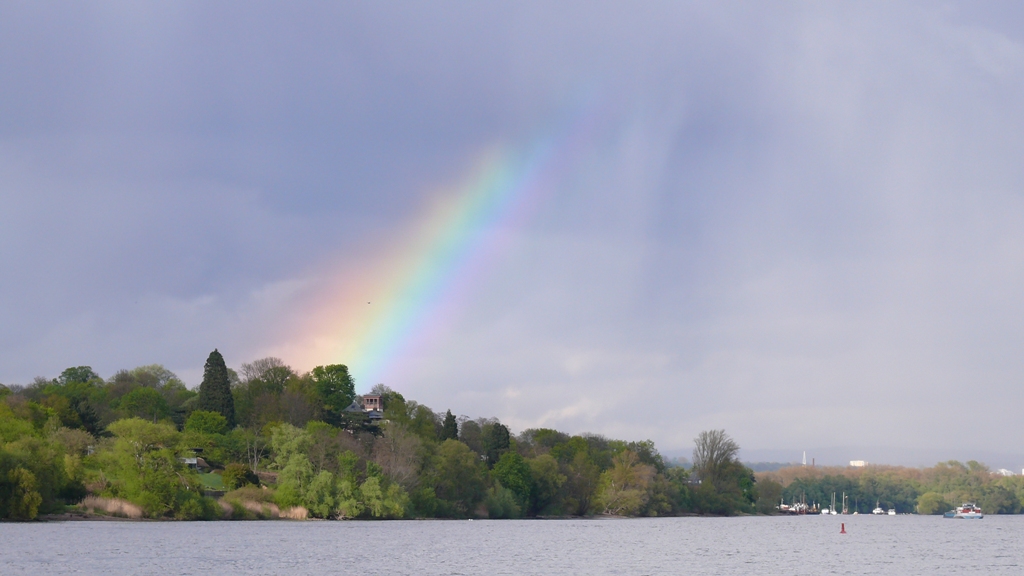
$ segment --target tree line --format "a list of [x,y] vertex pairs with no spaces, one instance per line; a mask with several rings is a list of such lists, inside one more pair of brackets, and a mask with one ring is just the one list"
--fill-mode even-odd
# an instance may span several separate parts
[[847,496],[849,513],[869,514],[877,505],[887,510],[895,509],[897,513],[942,514],[965,502],[976,502],[986,514],[1015,514],[1021,512],[1024,501],[1024,476],[1005,476],[993,472],[983,464],[973,460],[965,463],[954,461],[942,462],[928,468],[914,468],[895,466],[827,467],[794,466],[775,471],[757,473],[759,489],[763,497],[773,496],[776,503],[784,499],[786,502],[829,503],[833,493]]
[[[90,495],[130,503],[148,517],[190,519],[265,517],[273,510],[300,509],[310,516],[324,518],[490,517],[503,518],[604,514],[650,516],[696,513],[727,514],[753,511],[756,498],[753,473],[738,463],[735,444],[720,431],[701,435],[725,443],[692,471],[668,465],[650,441],[621,441],[594,434],[571,435],[552,429],[528,429],[515,436],[496,418],[455,417],[449,410],[443,415],[380,384],[373,389],[383,400],[383,421],[370,421],[364,411],[350,408],[357,399],[353,380],[345,365],[319,366],[301,375],[274,357],[243,364],[238,372],[229,369],[216,349],[207,358],[202,385],[191,391],[175,375],[158,364],[123,370],[104,380],[88,366],[67,368],[55,379],[38,378],[28,386],[0,386],[0,518],[27,519],[68,509]],[[207,495],[215,483],[227,492],[217,501]],[[205,461],[214,472],[202,474],[188,463]]]
[[[777,499],[787,490],[808,490],[811,484],[758,477],[738,460],[739,446],[721,430],[706,431],[696,438],[692,469],[667,463],[651,441],[621,441],[594,434],[570,434],[543,427],[514,434],[496,418],[472,418],[437,412],[379,383],[371,392],[382,397],[383,419],[371,421],[356,404],[355,384],[345,365],[324,365],[300,374],[276,358],[263,358],[232,371],[216,349],[207,357],[201,386],[191,391],[173,373],[159,365],[140,366],[103,379],[88,366],[70,367],[54,379],[38,378],[27,386],[0,386],[0,518],[28,519],[69,509],[90,498],[119,502],[148,517],[185,519],[262,518],[297,514],[321,518],[508,518],[593,515],[646,516],[772,512]],[[210,470],[198,471],[192,462],[206,462]]]

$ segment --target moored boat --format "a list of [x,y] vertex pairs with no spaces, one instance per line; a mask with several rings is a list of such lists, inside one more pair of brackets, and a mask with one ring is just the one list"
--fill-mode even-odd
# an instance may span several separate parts
[[953,518],[964,519],[980,519],[984,517],[981,508],[974,503],[965,503],[958,507],[957,507]]
[[829,508],[822,508],[821,515],[836,515],[839,513],[836,509],[836,496],[833,492],[831,504]]
[[885,511],[884,509],[880,507],[880,502],[876,500],[876,507],[872,512],[873,515],[885,515]]
[[804,515],[809,514],[817,514],[818,510],[817,506],[813,504],[809,506],[803,501],[794,503],[790,505],[785,504],[784,499],[780,499],[780,504],[775,507],[782,514]]

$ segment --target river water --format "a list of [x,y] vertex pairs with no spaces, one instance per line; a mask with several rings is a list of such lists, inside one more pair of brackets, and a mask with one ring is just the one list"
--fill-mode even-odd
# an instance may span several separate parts
[[[142,522],[92,521],[0,524],[0,574],[79,574],[112,576],[116,574],[347,574],[472,575],[513,574],[564,575],[721,574],[1020,574],[1024,573],[1024,516],[989,516],[981,520],[956,520],[922,516],[680,518],[600,520],[301,522]],[[840,522],[845,523],[847,534],[840,534]]]

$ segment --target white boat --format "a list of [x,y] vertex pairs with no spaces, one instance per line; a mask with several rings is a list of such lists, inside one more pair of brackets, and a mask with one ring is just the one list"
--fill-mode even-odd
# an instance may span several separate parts
[[980,519],[984,517],[981,508],[974,503],[965,503],[958,507],[957,507],[953,518],[964,519]]
[[885,515],[885,511],[884,509],[880,507],[880,502],[876,500],[876,507],[872,512],[873,515]]
[[839,513],[836,509],[836,496],[834,492],[832,496],[831,506],[827,509],[823,509],[821,513],[823,515],[836,515]]
[[894,508],[890,508],[889,510],[888,508],[888,515],[890,516],[894,516],[896,515],[896,511]]
[[778,506],[776,507],[778,511],[783,514],[788,514],[805,515],[812,509],[803,502],[797,502],[791,505],[786,505],[783,498]]

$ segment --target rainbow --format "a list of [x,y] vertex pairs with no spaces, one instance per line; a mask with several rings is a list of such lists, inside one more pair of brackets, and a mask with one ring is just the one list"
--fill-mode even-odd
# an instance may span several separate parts
[[357,287],[348,286],[335,294],[330,311],[319,306],[318,316],[342,320],[324,320],[334,333],[326,332],[319,347],[322,362],[324,352],[335,362],[347,364],[363,390],[393,375],[410,352],[426,344],[455,313],[484,273],[497,262],[511,232],[521,228],[538,209],[574,156],[592,122],[586,115],[573,121],[561,138],[542,137],[520,151],[497,147],[483,155],[460,185],[440,195],[419,220],[419,224],[391,257],[383,257],[387,264],[368,274],[375,280]]

